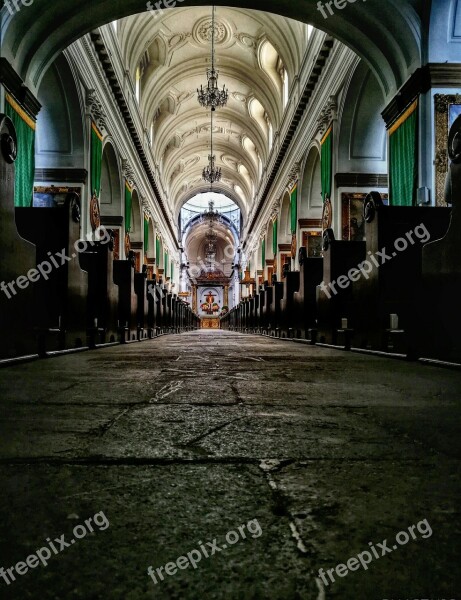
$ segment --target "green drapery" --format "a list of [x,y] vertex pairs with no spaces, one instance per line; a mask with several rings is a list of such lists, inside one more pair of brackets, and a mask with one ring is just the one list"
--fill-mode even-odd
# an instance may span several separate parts
[[160,248],[160,239],[157,235],[156,238],[156,254],[155,259],[156,257],[156,264],[158,268],[160,264],[160,253],[161,255]]
[[321,140],[321,185],[323,201],[331,197],[332,175],[332,127],[331,125]]
[[91,164],[90,168],[91,172],[91,196],[95,195],[98,199],[100,195],[101,182],[102,158],[103,151],[102,148],[102,134],[98,129],[94,122],[92,122],[91,131]]
[[295,235],[297,228],[297,186],[295,186],[290,194],[290,211],[291,229],[291,233]]
[[144,221],[144,251],[147,252],[149,247],[149,218],[145,216]]
[[6,93],[5,113],[12,121],[16,131],[17,139],[17,158],[15,164],[15,174],[14,205],[20,207],[30,207],[33,203],[33,193],[35,169],[35,123],[31,117],[22,109],[10,95]]
[[265,266],[266,246],[266,241],[263,237],[261,249],[262,266],[263,270]]
[[168,251],[165,251],[164,256],[164,274],[166,278],[168,275]]
[[273,233],[272,246],[274,257],[277,255],[278,246],[277,242],[278,238],[278,221],[276,218],[273,223]]
[[125,231],[128,232],[131,230],[132,204],[132,189],[126,181],[125,186]]
[[417,179],[418,173],[417,167],[418,147],[418,138],[417,134],[418,128],[418,101],[415,101],[405,112],[389,130],[389,142],[390,204],[396,206],[412,206],[416,204]]

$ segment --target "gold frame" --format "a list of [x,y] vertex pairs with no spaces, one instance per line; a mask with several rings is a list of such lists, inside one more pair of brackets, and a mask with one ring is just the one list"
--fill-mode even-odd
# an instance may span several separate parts
[[435,140],[435,158],[434,162],[435,174],[435,184],[436,206],[446,206],[444,198],[444,193],[446,177],[449,168],[448,151],[449,119],[450,106],[454,105],[458,106],[461,105],[461,94],[446,95],[444,94],[435,94],[434,99]]

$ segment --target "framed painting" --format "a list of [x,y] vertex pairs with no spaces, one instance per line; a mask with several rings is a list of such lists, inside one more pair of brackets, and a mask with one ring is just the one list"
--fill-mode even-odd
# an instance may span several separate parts
[[[364,241],[365,222],[363,215],[363,209],[364,203],[367,193],[359,192],[343,192],[341,195],[341,207],[342,215],[341,219],[342,237],[342,241]],[[384,204],[389,204],[389,195],[387,194],[381,194]]]
[[461,115],[461,94],[446,95],[437,93],[434,97],[435,143],[434,155],[435,179],[435,191],[436,197],[435,202],[437,206],[445,206],[444,193],[446,177],[449,168],[448,149],[447,151],[449,130],[458,116]]
[[322,231],[302,231],[302,246],[306,247],[307,257],[322,257]]

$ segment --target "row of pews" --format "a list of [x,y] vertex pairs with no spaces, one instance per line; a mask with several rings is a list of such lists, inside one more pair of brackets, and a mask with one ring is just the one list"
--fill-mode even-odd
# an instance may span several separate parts
[[136,272],[133,254],[126,260],[114,260],[114,242],[111,230],[104,230],[98,241],[81,240],[81,217],[79,196],[74,193],[68,194],[62,205],[51,208],[14,208],[14,161],[16,153],[16,141],[14,129],[10,120],[0,116],[0,245],[1,250],[0,273],[0,360],[31,355],[45,356],[52,352],[82,348],[93,348],[105,343],[124,343],[149,339],[164,333],[175,333],[197,329],[200,320],[183,301],[158,279],[148,279],[147,272]]
[[[282,282],[275,276],[270,284],[266,281],[257,293],[244,299],[221,320],[221,328],[240,332],[259,333],[275,337],[307,340],[312,344],[324,344],[349,349],[353,348],[399,354],[412,359],[425,358],[461,362],[461,327],[460,310],[461,290],[459,242],[460,236],[454,229],[460,226],[455,197],[448,198],[454,207],[413,207],[385,206],[379,193],[371,192],[364,203],[365,241],[348,241],[336,240],[332,229],[323,232],[323,257],[308,257],[304,246],[299,249],[299,271],[289,271],[289,264],[285,264]],[[448,314],[443,306],[450,306]]]

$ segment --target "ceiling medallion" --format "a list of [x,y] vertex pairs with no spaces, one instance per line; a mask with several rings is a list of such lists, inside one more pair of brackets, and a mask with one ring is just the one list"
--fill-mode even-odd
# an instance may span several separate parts
[[213,35],[214,33],[214,40],[215,44],[220,44],[225,40],[226,36],[226,30],[224,26],[221,22],[215,22],[213,27],[212,18],[200,24],[197,32],[197,36],[202,42],[207,43],[212,42]]
[[211,68],[206,70],[207,80],[207,84],[205,90],[201,84],[200,90],[197,88],[198,100],[200,105],[206,108],[211,108],[212,111],[215,111],[217,107],[223,107],[227,104],[228,98],[228,92],[224,85],[221,91],[218,88],[218,72],[215,68],[215,50],[214,52],[216,30],[215,21],[215,8],[213,5],[212,12],[211,29],[208,31],[211,38]]

